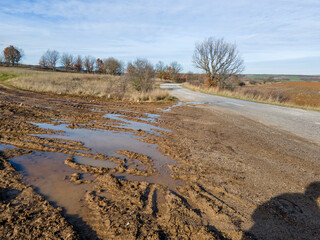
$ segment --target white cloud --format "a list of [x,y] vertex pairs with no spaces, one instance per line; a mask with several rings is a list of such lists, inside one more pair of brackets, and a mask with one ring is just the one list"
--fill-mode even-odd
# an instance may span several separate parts
[[[223,37],[228,41],[237,43],[240,51],[246,62],[253,66],[255,62],[268,62],[295,59],[307,59],[320,56],[319,42],[320,38],[320,19],[319,15],[320,5],[319,1],[313,0],[298,1],[294,0],[268,0],[262,1],[244,0],[240,1],[232,0],[228,1],[212,0],[171,0],[155,1],[143,0],[75,1],[47,1],[41,0],[27,1],[18,0],[14,1],[0,1],[0,19],[6,19],[0,22],[1,39],[0,48],[11,43],[25,49],[26,55],[25,62],[37,63],[42,51],[49,48],[84,55],[93,55],[99,57],[115,56],[125,60],[131,60],[137,56],[146,57],[153,60],[178,61],[185,65],[184,70],[193,70],[191,58],[195,42],[210,36]],[[288,65],[285,70],[291,72]]]

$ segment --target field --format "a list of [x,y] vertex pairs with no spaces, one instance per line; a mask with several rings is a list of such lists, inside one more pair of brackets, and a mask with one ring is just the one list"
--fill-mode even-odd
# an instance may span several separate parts
[[253,87],[253,89],[255,89],[263,91],[277,91],[287,95],[288,99],[286,102],[293,105],[309,107],[320,108],[320,82],[279,82],[281,83],[263,85],[258,87]]
[[21,68],[0,67],[0,73],[3,72],[4,76],[3,82],[5,80],[7,84],[17,87],[21,89],[44,92],[50,92],[60,94],[67,94],[84,95],[97,96],[110,99],[118,99],[138,101],[150,101],[171,100],[168,92],[161,90],[155,88],[153,91],[145,93],[139,93],[132,88],[125,76],[116,76],[101,74],[70,73],[62,72],[38,71]]
[[316,75],[315,76],[305,75],[281,75],[263,74],[245,74],[247,75],[242,75],[242,79],[256,80],[259,81],[259,80],[266,81],[287,81],[298,82],[302,81],[313,82],[320,82],[320,76]]

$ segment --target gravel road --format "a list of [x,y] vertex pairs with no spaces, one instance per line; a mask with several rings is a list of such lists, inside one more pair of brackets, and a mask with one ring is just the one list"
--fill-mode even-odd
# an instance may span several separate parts
[[310,111],[300,109],[290,108],[266,104],[252,102],[241,100],[206,94],[189,90],[180,86],[180,84],[163,84],[159,87],[163,89],[168,89],[172,95],[185,102],[202,102],[207,104],[214,108],[233,112],[264,124],[270,126],[276,127],[312,141],[316,143],[320,144],[320,112]]

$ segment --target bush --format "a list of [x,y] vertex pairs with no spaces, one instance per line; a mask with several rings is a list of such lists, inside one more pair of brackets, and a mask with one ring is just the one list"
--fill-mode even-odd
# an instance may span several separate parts
[[109,58],[104,61],[104,67],[107,74],[116,75],[121,75],[123,72],[123,64],[119,61],[117,59],[111,58]]
[[252,85],[256,85],[258,82],[255,80],[251,80],[248,82]]
[[142,92],[147,92],[153,89],[153,79],[155,75],[155,71],[152,65],[145,59],[138,59],[132,63],[128,63],[127,70],[127,76],[132,85],[135,90]]

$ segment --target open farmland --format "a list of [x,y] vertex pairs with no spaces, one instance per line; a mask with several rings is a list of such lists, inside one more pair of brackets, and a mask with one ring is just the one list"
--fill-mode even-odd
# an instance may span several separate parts
[[276,91],[286,96],[288,100],[287,102],[295,105],[309,107],[320,108],[320,82],[279,82],[281,83],[269,84],[263,85],[255,87],[247,87],[259,91]]
[[262,81],[260,80],[268,82],[269,81],[285,81],[298,82],[302,81],[313,82],[320,82],[320,76],[316,75],[282,75],[264,74],[246,74],[241,76],[244,79]]

